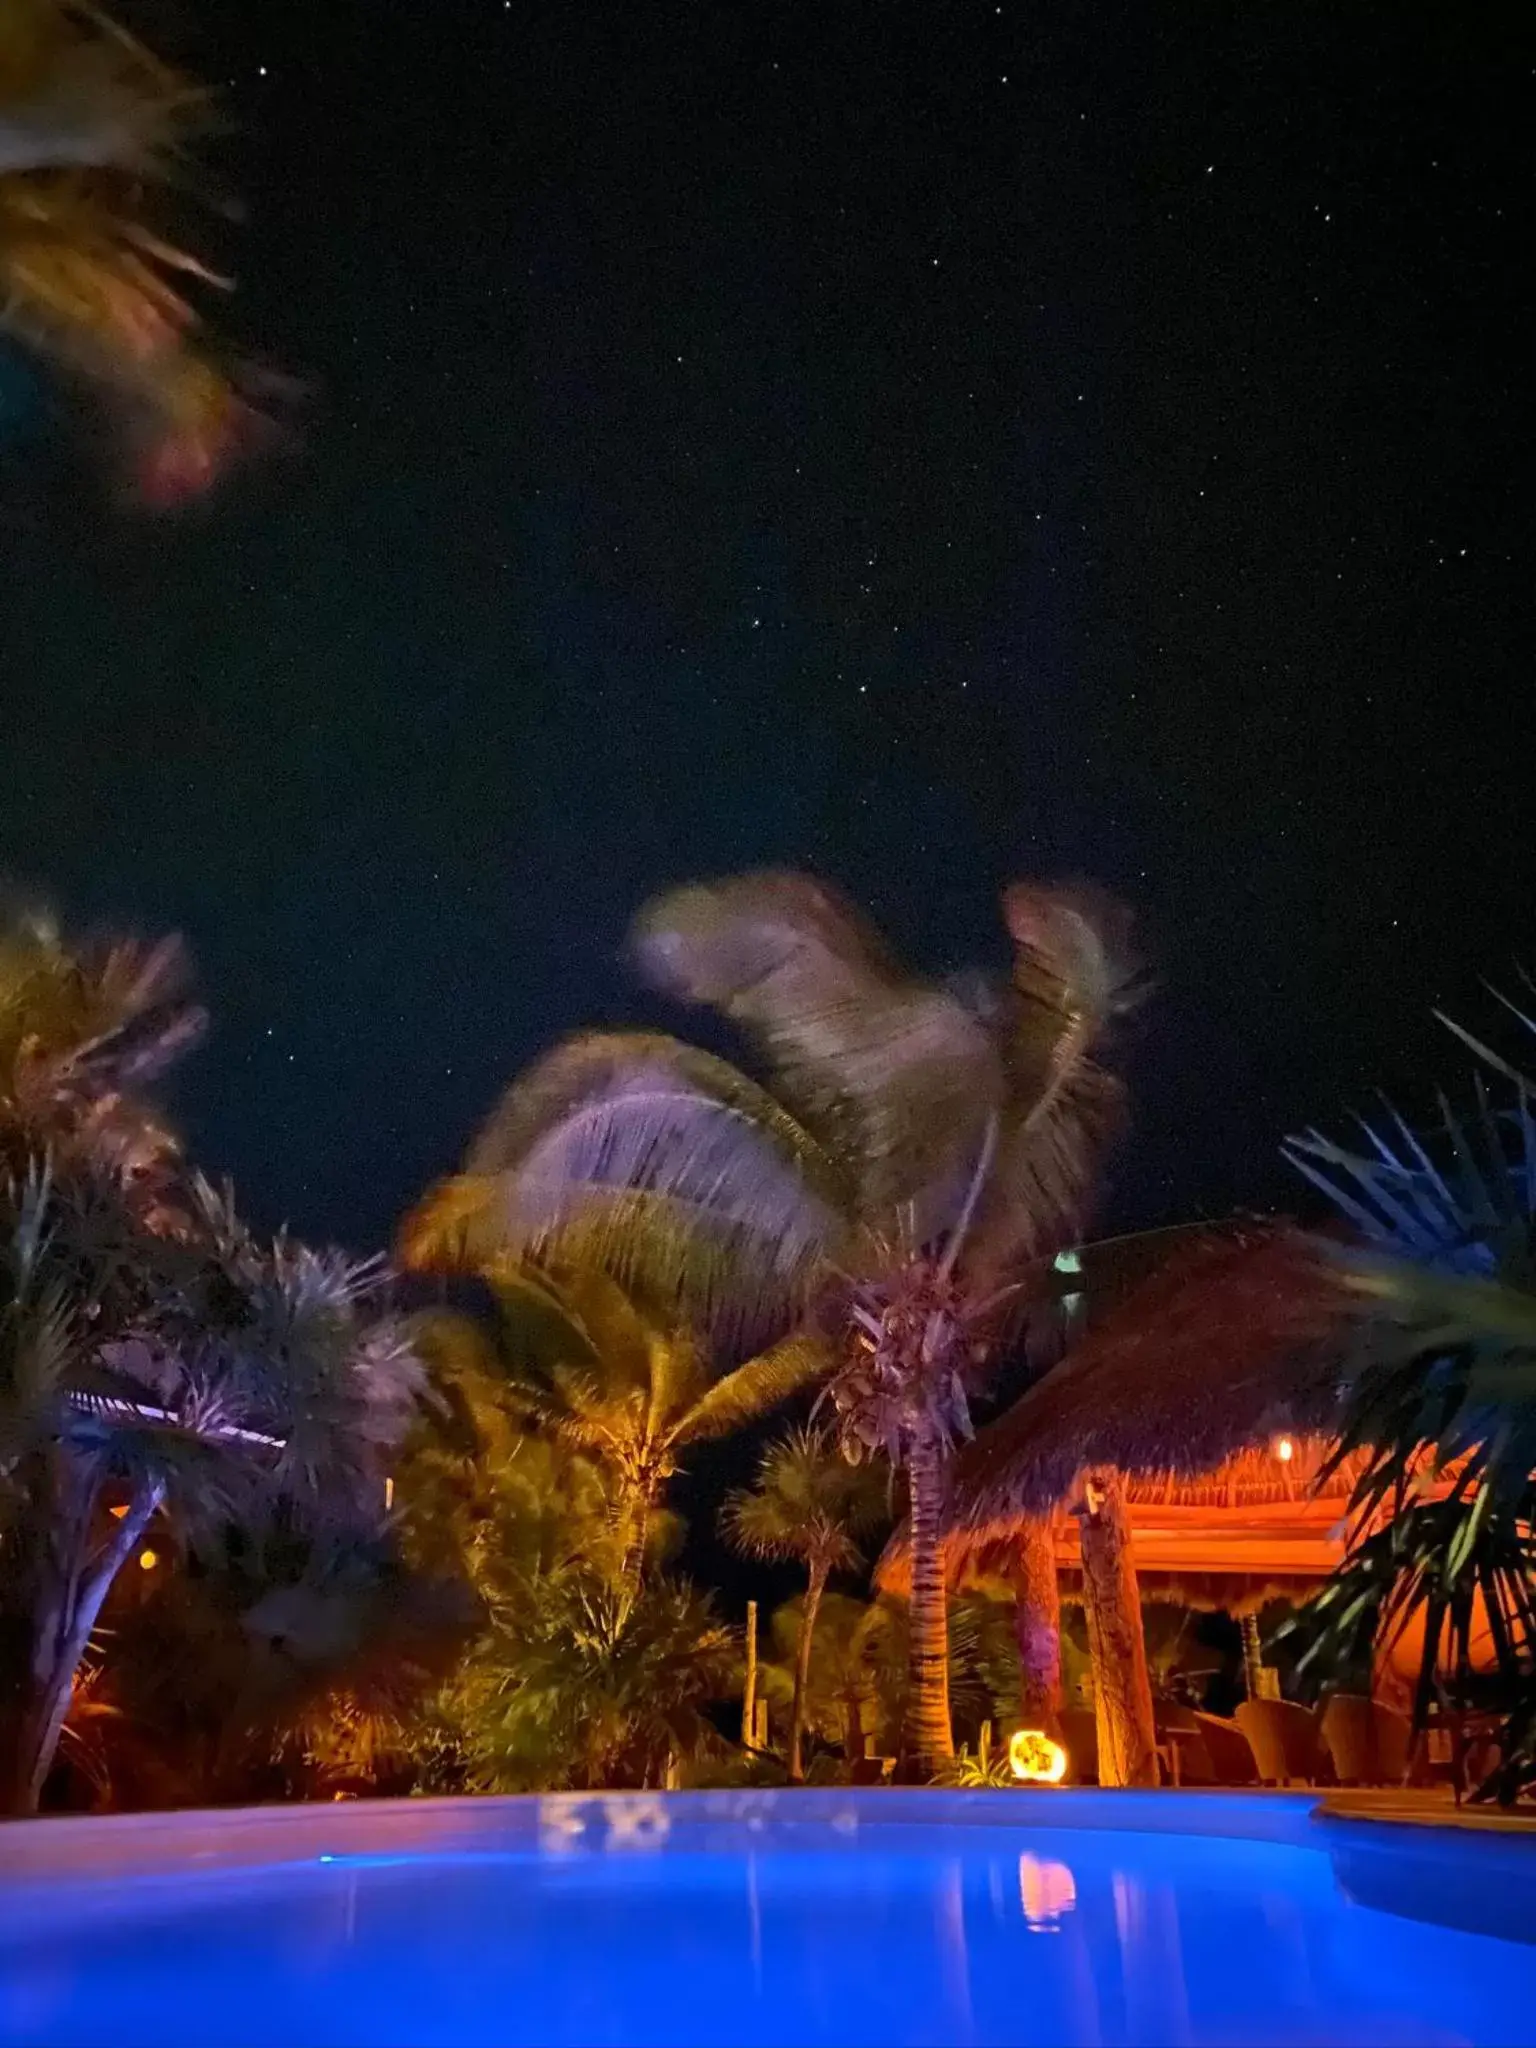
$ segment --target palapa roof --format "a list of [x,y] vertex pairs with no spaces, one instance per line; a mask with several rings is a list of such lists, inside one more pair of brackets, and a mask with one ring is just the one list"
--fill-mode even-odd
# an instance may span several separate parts
[[[1181,1236],[1159,1267],[1088,1320],[1066,1357],[960,1453],[951,1470],[947,1549],[952,1579],[997,1569],[1021,1526],[1071,1504],[1086,1468],[1108,1465],[1124,1473],[1135,1524],[1155,1519],[1157,1511],[1244,1517],[1257,1525],[1293,1520],[1309,1495],[1338,1423],[1340,1340],[1350,1296],[1312,1240],[1288,1224],[1244,1223],[1217,1225]],[[905,1528],[894,1535],[877,1573],[882,1586],[898,1591],[906,1578]],[[1280,1437],[1290,1440],[1289,1460],[1274,1454]],[[1321,1503],[1303,1518],[1319,1520]]]
[[[1289,1225],[1227,1225],[1178,1255],[1085,1331],[1065,1359],[963,1450],[951,1473],[951,1527],[976,1539],[1068,1501],[1082,1470],[1102,1464],[1142,1478],[1173,1476],[1193,1483],[1280,1434],[1332,1437],[1339,1410],[1339,1332],[1350,1298],[1311,1240]],[[1255,1467],[1234,1469],[1227,1486],[1269,1485]]]

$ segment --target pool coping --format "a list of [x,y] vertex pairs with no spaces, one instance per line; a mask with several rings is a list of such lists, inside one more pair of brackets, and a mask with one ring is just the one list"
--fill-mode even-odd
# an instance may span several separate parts
[[1103,1790],[1096,1788],[952,1791],[933,1788],[803,1788],[795,1790],[585,1794],[577,1793],[374,1800],[33,1819],[0,1824],[0,1897],[10,1885],[130,1878],[165,1871],[256,1869],[299,1862],[421,1854],[504,1854],[518,1849],[649,1846],[680,1824],[694,1828],[743,1827],[750,1832],[812,1831],[846,1839],[867,1828],[917,1824],[1180,1834],[1316,1846],[1307,1829],[1319,1802],[1313,1793]]

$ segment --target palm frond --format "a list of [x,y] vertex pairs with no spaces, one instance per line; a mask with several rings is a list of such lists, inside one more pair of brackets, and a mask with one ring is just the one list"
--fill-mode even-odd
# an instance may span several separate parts
[[719,1378],[688,1410],[676,1426],[675,1437],[679,1443],[724,1435],[757,1420],[799,1392],[825,1378],[836,1365],[836,1354],[824,1338],[813,1332],[797,1332]]
[[504,1260],[500,1222],[499,1183],[495,1176],[462,1174],[448,1177],[434,1185],[407,1214],[397,1231],[396,1250],[400,1265],[409,1272],[483,1272],[496,1270],[499,1261],[513,1268],[516,1262]]
[[556,1265],[583,1262],[600,1266],[667,1316],[743,1333],[786,1316],[803,1300],[826,1258],[842,1250],[848,1234],[846,1184],[832,1160],[773,1099],[728,1064],[667,1037],[634,1034],[591,1036],[567,1042],[515,1083],[472,1151],[468,1171],[499,1182],[501,1244],[506,1254]]
[[1019,1257],[1055,1250],[1078,1234],[1105,1148],[1123,1113],[1121,1083],[1100,1064],[1105,1037],[1143,996],[1139,965],[1129,946],[1129,916],[1122,906],[1086,886],[1017,883],[1004,894],[1004,914],[1016,951],[1012,990],[1000,1016],[1007,1076],[995,1166],[987,1186],[968,1258],[981,1271],[1007,1270]]
[[135,178],[170,178],[187,143],[207,121],[208,95],[180,76],[96,7],[73,0],[8,0],[0,43],[0,175],[107,167]]
[[860,1558],[860,1538],[876,1527],[885,1515],[886,1488],[878,1471],[870,1465],[851,1465],[828,1436],[812,1426],[793,1429],[767,1446],[760,1459],[756,1480],[750,1489],[734,1489],[726,1496],[721,1521],[728,1539],[745,1553],[765,1558],[795,1558],[833,1570],[851,1569]]
[[167,67],[85,0],[8,0],[0,29],[0,324],[112,401],[129,436],[159,446],[169,463],[164,481],[189,491],[210,478],[255,419],[238,385],[202,340],[200,316],[185,290],[189,280],[223,287],[228,283],[160,230],[159,202],[171,185],[185,187],[190,146],[209,126],[209,95]]
[[856,1163],[865,1213],[879,1214],[951,1186],[973,1157],[988,1115],[1002,1102],[1003,1078],[997,1047],[984,1022],[953,990],[924,983],[901,970],[870,923],[841,894],[803,874],[770,872],[681,889],[653,902],[636,922],[634,948],[651,980],[677,997],[708,1004],[739,1025],[771,1064],[776,1092],[836,1156]]

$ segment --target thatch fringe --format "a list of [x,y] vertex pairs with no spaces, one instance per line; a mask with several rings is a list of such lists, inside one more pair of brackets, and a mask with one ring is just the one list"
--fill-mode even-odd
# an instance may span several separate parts
[[[1005,1576],[1018,1527],[1070,1505],[1085,1468],[1110,1465],[1127,1475],[1130,1504],[1260,1507],[1308,1493],[1337,1427],[1343,1354],[1353,1298],[1323,1248],[1293,1225],[1257,1223],[1217,1226],[1184,1245],[1084,1331],[1062,1364],[1047,1373],[1011,1408],[981,1431],[952,1467],[946,1541],[951,1577]],[[906,1575],[904,1527],[894,1534],[876,1571],[880,1585],[898,1592]],[[1292,1439],[1293,1457],[1281,1462],[1271,1449],[1282,1434]]]

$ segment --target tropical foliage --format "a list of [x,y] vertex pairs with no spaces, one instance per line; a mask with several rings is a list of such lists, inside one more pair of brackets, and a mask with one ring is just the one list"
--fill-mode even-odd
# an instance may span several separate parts
[[[9,1803],[159,1804],[390,1790],[584,1789],[863,1774],[871,1748],[919,1778],[993,1784],[1003,1771],[988,1730],[1015,1718],[1044,1626],[1056,1637],[1050,1540],[972,1568],[969,1592],[946,1590],[938,1543],[954,1450],[1002,1353],[1041,1362],[1057,1247],[1078,1229],[1120,1091],[1099,1063],[1104,1034],[1131,1000],[1118,914],[1074,891],[1013,889],[1004,900],[1015,962],[1008,981],[934,985],[905,974],[848,904],[800,876],[757,876],[664,898],[636,926],[636,956],[666,994],[711,1005],[743,1034],[764,1080],[673,1038],[633,1033],[571,1040],[514,1083],[459,1176],[433,1191],[402,1226],[403,1262],[439,1288],[442,1304],[402,1317],[384,1264],[259,1236],[186,1160],[156,1091],[204,1023],[178,946],[75,942],[20,898],[0,906],[0,1755]],[[1347,1398],[1336,1464],[1356,1479],[1347,1562],[1296,1627],[1308,1669],[1336,1675],[1419,1639],[1415,1715],[1487,1707],[1502,1716],[1502,1757],[1483,1790],[1509,1800],[1536,1776],[1536,1114],[1520,1067],[1472,1040],[1481,1068],[1469,1109],[1426,1131],[1388,1113],[1355,1151],[1310,1132],[1289,1150],[1349,1225],[1327,1240],[1270,1232],[1287,1256],[1242,1268],[1200,1327],[1253,1316],[1255,1273],[1287,1296],[1253,1339],[1266,1356],[1304,1331],[1332,1429],[1342,1347]],[[685,1538],[675,1483],[699,1445],[761,1424],[788,1402],[799,1410],[720,1504],[721,1534],[747,1557],[799,1566],[804,1595],[777,1608],[756,1679],[786,1740],[775,1755],[744,1729],[739,1634],[677,1569]],[[1079,1359],[1055,1363],[994,1433],[1080,1398],[1031,1526],[1077,1473],[1088,1505],[1105,1473]],[[857,1598],[832,1586],[862,1572],[866,1538],[906,1507],[911,1594]],[[1149,1292],[1121,1310],[1173,1386],[1201,1346],[1169,1352]],[[1122,1543],[1114,1561],[1143,1660],[1133,1564]]]
[[[1423,1631],[1412,1710],[1420,1726],[1437,1704],[1457,1711],[1500,1699],[1505,1716],[1500,1766],[1481,1791],[1507,1799],[1536,1775],[1536,1263],[1536,1086],[1497,1053],[1452,1025],[1480,1058],[1470,1114],[1459,1114],[1442,1096],[1438,1129],[1419,1131],[1395,1113],[1365,1129],[1368,1150],[1350,1151],[1313,1132],[1291,1142],[1290,1157],[1353,1224],[1360,1246],[1339,1254],[1363,1309],[1354,1338],[1348,1417],[1333,1463],[1362,1461],[1353,1495],[1354,1537],[1346,1563],[1296,1624],[1306,1669],[1368,1668],[1409,1632]],[[1478,1673],[1491,1663],[1493,1684]]]
[[817,1615],[831,1573],[851,1570],[861,1562],[860,1538],[876,1527],[886,1514],[888,1492],[875,1467],[850,1465],[822,1432],[803,1427],[770,1444],[762,1455],[755,1487],[729,1492],[721,1510],[727,1536],[745,1554],[771,1560],[793,1560],[804,1565],[808,1579],[792,1697],[788,1757],[790,1779],[801,1780],[806,1685]]
[[[866,1600],[829,1591],[818,1606],[802,1688],[806,1734],[851,1766],[870,1748],[876,1755],[894,1756],[905,1714],[910,1670],[910,1628],[907,1602],[884,1595]],[[979,1592],[950,1598],[947,1606],[948,1706],[952,1724],[962,1739],[977,1742],[987,1721],[1016,1715],[1018,1674],[1008,1605]],[[791,1711],[797,1674],[807,1646],[806,1600],[797,1597],[776,1609],[769,1628],[774,1654],[759,1667],[765,1696],[782,1711]]]
[[422,1375],[402,1327],[386,1311],[383,1267],[309,1249],[286,1237],[262,1244],[240,1222],[228,1197],[183,1168],[173,1139],[142,1091],[196,1033],[175,947],[68,950],[45,915],[15,908],[0,931],[0,1436],[0,1723],[10,1803],[25,1809],[38,1803],[100,1615],[119,1575],[154,1521],[184,1545],[233,1524],[338,1530],[379,1514],[388,1455],[412,1417]]
[[[487,1346],[484,1370],[498,1381],[500,1402],[527,1427],[537,1427],[600,1466],[606,1481],[608,1535],[617,1549],[620,1575],[634,1580],[658,1544],[665,1489],[689,1447],[752,1423],[826,1368],[825,1348],[812,1337],[793,1336],[722,1374],[714,1371],[708,1347],[684,1328],[664,1325],[612,1279],[594,1268],[491,1265],[485,1276],[493,1290],[497,1313],[477,1333],[460,1320],[454,1342]],[[440,1264],[449,1255],[430,1230],[431,1202],[407,1226],[404,1256],[419,1268]]]
[[211,128],[210,95],[150,52],[89,0],[8,0],[0,17],[0,325],[106,402],[128,454],[140,492],[161,504],[196,494],[249,436],[255,416],[243,392],[250,380],[210,345],[191,292],[226,284],[175,238],[171,202],[188,188],[189,151]]
[[1102,1034],[1132,996],[1119,912],[1081,891],[1014,886],[1003,903],[1016,961],[1008,983],[937,986],[905,973],[851,904],[806,876],[770,873],[677,892],[650,906],[635,927],[635,957],[665,994],[713,1007],[740,1030],[769,1072],[771,1088],[717,1057],[659,1034],[593,1035],[568,1041],[513,1084],[474,1149],[463,1178],[438,1199],[461,1240],[491,1261],[596,1266],[676,1323],[739,1355],[796,1331],[820,1331],[831,1349],[823,1365],[843,1447],[853,1458],[879,1449],[908,1473],[913,1523],[913,1671],[904,1751],[913,1774],[925,1777],[953,1746],[945,1699],[945,1603],[936,1547],[946,1457],[969,1428],[970,1393],[1025,1269],[1076,1232],[1120,1091],[1097,1061]]
[[727,1700],[739,1682],[740,1647],[707,1598],[686,1585],[655,1578],[640,1590],[614,1583],[575,1559],[564,1570],[533,1576],[497,1604],[490,1629],[438,1706],[438,1740],[449,1782],[483,1791],[664,1786],[679,1763],[725,1754],[726,1744],[707,1715],[710,1705]]

